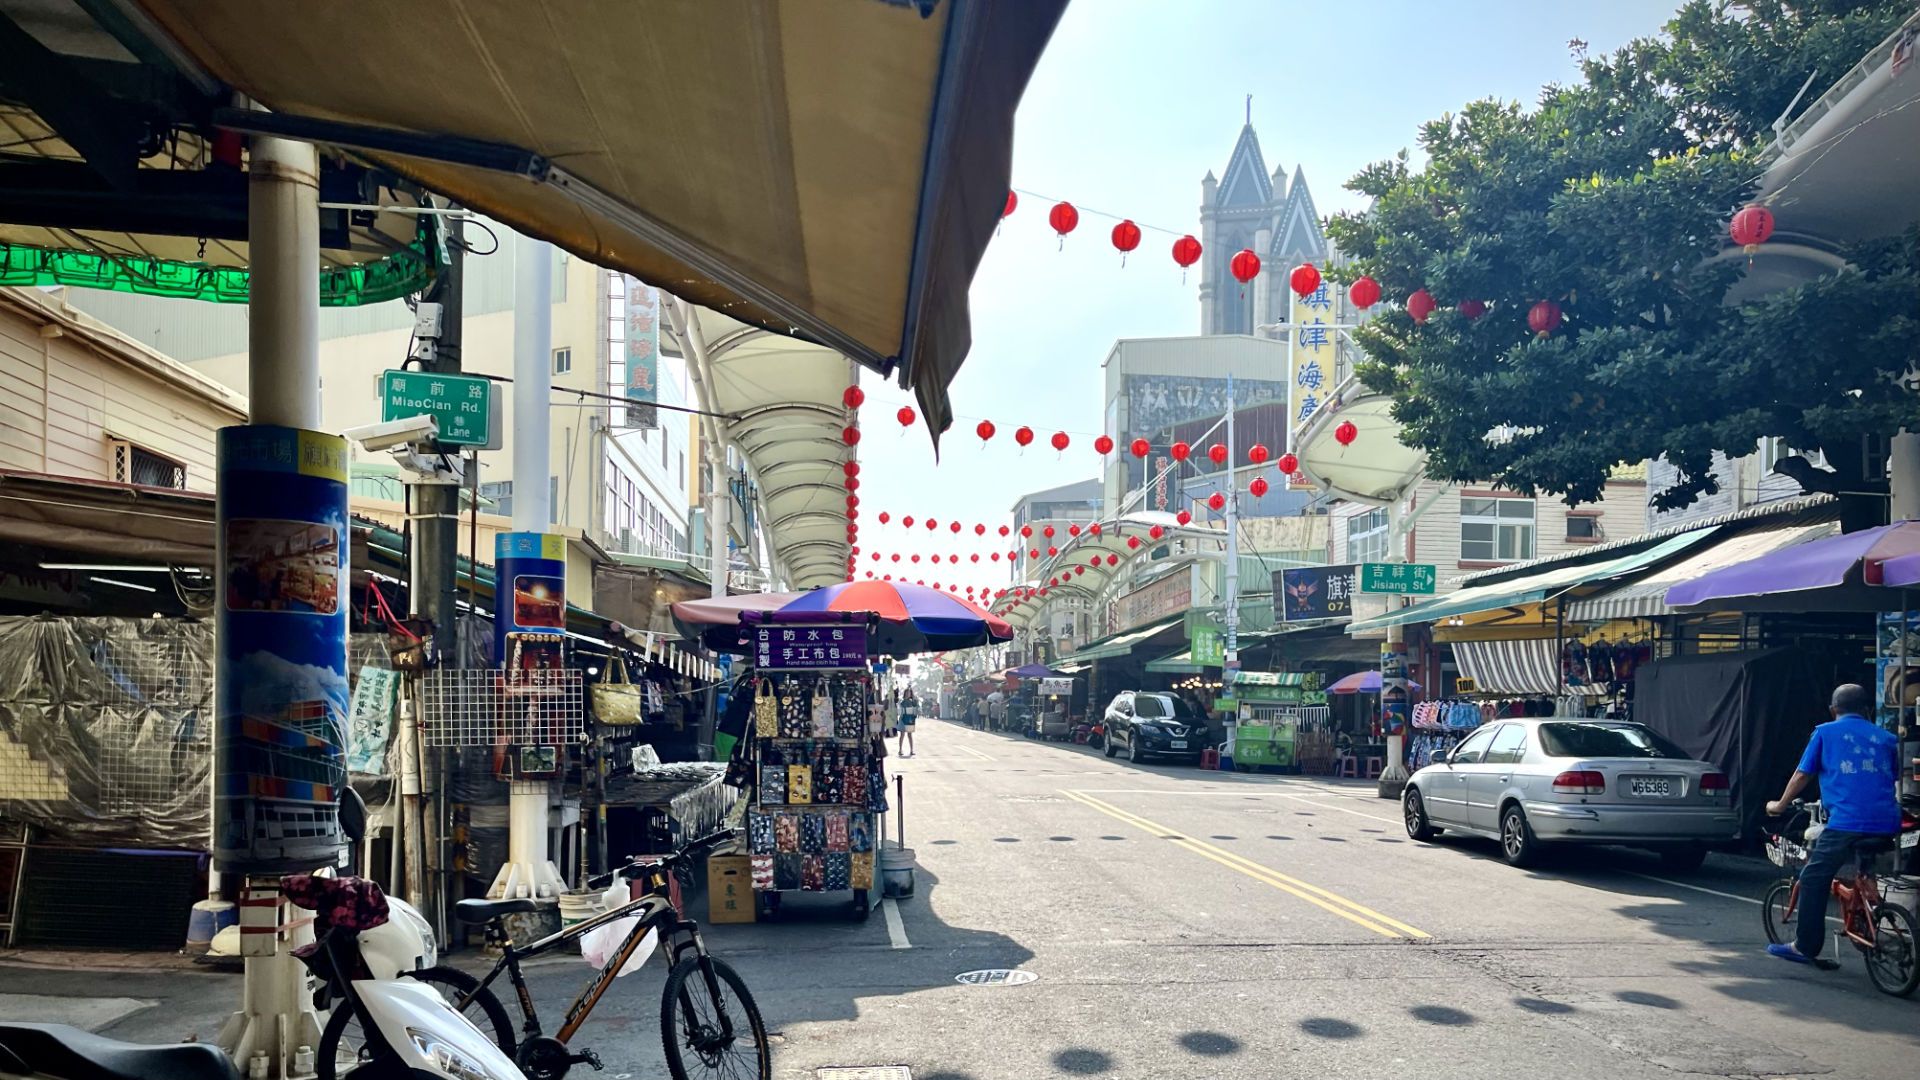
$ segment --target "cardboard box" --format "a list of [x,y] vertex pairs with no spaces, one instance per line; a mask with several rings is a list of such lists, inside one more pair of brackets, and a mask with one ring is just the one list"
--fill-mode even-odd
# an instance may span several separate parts
[[708,894],[709,908],[707,921],[711,924],[732,923],[753,923],[756,919],[756,902],[751,880],[750,857],[743,855],[713,855],[708,858]]

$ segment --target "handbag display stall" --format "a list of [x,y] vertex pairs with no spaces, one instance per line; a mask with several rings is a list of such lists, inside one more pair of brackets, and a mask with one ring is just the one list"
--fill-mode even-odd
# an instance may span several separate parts
[[612,726],[629,726],[642,724],[645,719],[643,686],[631,681],[624,657],[615,651],[602,671],[600,680],[592,686],[592,703],[595,716],[599,723]]
[[875,737],[868,724],[873,716],[871,678],[865,671],[845,670],[767,672],[756,680],[751,737],[742,742],[753,781],[748,813],[748,853],[753,859],[753,886],[759,892],[865,890],[874,888],[875,800],[885,801],[885,777],[875,756],[885,754],[884,738]]

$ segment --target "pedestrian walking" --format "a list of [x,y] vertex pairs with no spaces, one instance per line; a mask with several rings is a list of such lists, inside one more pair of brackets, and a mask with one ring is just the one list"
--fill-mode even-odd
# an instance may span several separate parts
[[913,691],[910,687],[902,693],[899,708],[899,724],[901,753],[902,758],[912,757],[914,752],[914,734],[919,704]]

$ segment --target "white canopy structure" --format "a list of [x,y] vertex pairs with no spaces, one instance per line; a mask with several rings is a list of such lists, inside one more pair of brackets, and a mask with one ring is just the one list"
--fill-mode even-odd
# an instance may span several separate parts
[[[1022,631],[1028,627],[1055,601],[1097,600],[1133,577],[1137,561],[1175,541],[1193,541],[1182,551],[1156,562],[1166,565],[1184,565],[1204,559],[1224,558],[1225,531],[1195,522],[1181,526],[1173,513],[1144,510],[1081,526],[1079,535],[1073,537],[1061,529],[1053,538],[1018,538],[1018,542],[1034,546],[1058,548],[1058,554],[1041,561],[1033,579],[1013,588],[994,600],[991,610]],[[1158,539],[1150,535],[1155,527],[1163,531]],[[1129,546],[1129,538],[1138,538],[1138,546]],[[1023,599],[1022,595],[1030,590],[1034,595]]]

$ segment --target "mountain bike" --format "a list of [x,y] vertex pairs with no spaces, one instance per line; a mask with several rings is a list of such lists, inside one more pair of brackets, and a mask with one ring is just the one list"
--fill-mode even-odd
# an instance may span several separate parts
[[[1851,883],[1835,876],[1830,891],[1838,907],[1845,936],[1862,952],[1869,979],[1883,993],[1905,997],[1920,986],[1920,931],[1912,914],[1902,906],[1883,901],[1882,884],[1898,882],[1895,876],[1876,873],[1877,856],[1895,851],[1894,838],[1862,844],[1856,850],[1858,869]],[[1794,941],[1800,886],[1797,876],[1781,880],[1769,888],[1763,900],[1762,917],[1768,940],[1775,945]],[[1812,848],[1812,836],[1800,844],[1790,838],[1796,827],[1803,828],[1820,819],[1820,803],[1794,800],[1795,815],[1781,832],[1770,836],[1766,847],[1769,860],[1784,869],[1795,869],[1804,864]]]
[[[454,915],[463,922],[484,924],[487,943],[500,950],[500,959],[484,978],[477,980],[453,969],[437,968],[408,976],[435,985],[452,1006],[500,1043],[530,1080],[560,1080],[576,1063],[602,1068],[594,1051],[573,1048],[574,1036],[648,934],[657,931],[668,969],[661,1002],[661,1032],[666,1061],[673,1080],[689,1080],[697,1073],[747,1080],[771,1080],[770,1045],[763,1019],[745,982],[729,965],[709,954],[695,922],[684,917],[672,903],[668,878],[738,833],[733,829],[708,836],[659,861],[637,862],[589,882],[596,887],[606,887],[616,876],[645,883],[642,897],[524,946],[515,943],[504,925],[504,916],[537,910],[533,900],[464,900],[455,904]],[[520,967],[522,961],[551,951],[605,925],[626,918],[637,918],[635,926],[570,1006],[556,1033],[545,1035]],[[340,1080],[357,1060],[353,1044],[335,1025],[349,1022],[337,1015],[323,1036],[318,1056],[319,1080]],[[515,1039],[506,1010],[488,987],[504,973],[514,988],[524,1020],[520,1038]]]

